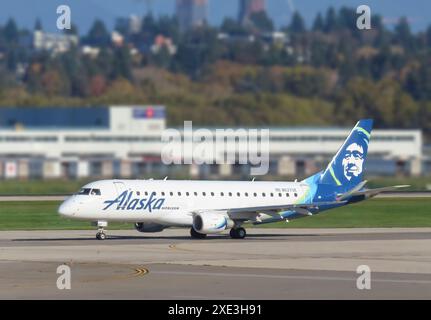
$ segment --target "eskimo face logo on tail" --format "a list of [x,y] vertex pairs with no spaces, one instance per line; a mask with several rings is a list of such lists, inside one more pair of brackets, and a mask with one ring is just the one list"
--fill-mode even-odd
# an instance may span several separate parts
[[352,143],[346,148],[342,162],[343,170],[345,178],[350,181],[353,177],[357,177],[361,174],[363,170],[364,156],[364,150],[362,146],[356,143]]
[[[116,198],[117,199],[111,200],[107,200],[103,202],[107,205],[102,210],[106,210],[113,206],[115,207],[115,210],[142,210],[152,212],[153,210],[157,210],[161,209],[164,203],[165,199],[163,198],[157,199],[154,193],[151,194],[149,198],[133,198],[133,192],[125,191]],[[116,203],[116,207],[114,206]]]

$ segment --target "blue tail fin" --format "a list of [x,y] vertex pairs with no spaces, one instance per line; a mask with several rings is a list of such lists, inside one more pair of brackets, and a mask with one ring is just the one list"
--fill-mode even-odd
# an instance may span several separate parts
[[362,180],[368,149],[373,122],[371,119],[363,119],[365,120],[360,120],[352,130],[346,140],[328,165],[326,169],[322,174],[320,178],[320,183],[330,185],[338,186],[344,189],[349,190],[359,184]]

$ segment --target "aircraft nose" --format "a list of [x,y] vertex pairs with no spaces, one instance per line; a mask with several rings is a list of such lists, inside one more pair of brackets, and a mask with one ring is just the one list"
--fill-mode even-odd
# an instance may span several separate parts
[[74,205],[72,200],[68,199],[69,200],[65,200],[60,206],[58,210],[58,213],[62,216],[69,217],[74,215],[75,211]]

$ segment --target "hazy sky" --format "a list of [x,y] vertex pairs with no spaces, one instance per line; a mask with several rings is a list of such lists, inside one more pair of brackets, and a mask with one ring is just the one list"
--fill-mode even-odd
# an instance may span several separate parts
[[[70,6],[72,11],[72,20],[78,27],[81,32],[86,32],[96,17],[104,20],[109,27],[113,26],[116,17],[137,14],[144,15],[150,2],[152,10],[155,15],[174,13],[175,0],[17,0],[7,1],[3,0],[0,11],[0,23],[4,23],[9,17],[14,17],[21,26],[32,28],[37,17],[41,19],[45,30],[54,31],[57,17],[56,9],[59,4],[66,4]],[[426,0],[294,0],[267,0],[268,12],[278,26],[289,22],[293,8],[297,10],[305,17],[307,24],[311,24],[318,11],[324,12],[331,5],[337,7],[343,6],[356,7],[362,4],[368,4],[374,13],[382,15],[388,24],[392,24],[401,16],[407,16],[414,30],[424,30],[431,22],[429,12],[431,12],[431,1]],[[239,0],[209,0],[209,20],[211,24],[219,24],[225,16],[237,17]]]

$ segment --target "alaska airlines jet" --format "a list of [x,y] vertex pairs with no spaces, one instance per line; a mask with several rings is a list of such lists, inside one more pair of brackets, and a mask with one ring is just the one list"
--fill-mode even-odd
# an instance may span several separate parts
[[190,227],[191,238],[204,238],[209,234],[217,234],[230,229],[230,236],[235,239],[244,239],[247,231],[242,227],[245,223],[259,224],[283,221],[314,215],[324,211],[364,200],[383,192],[407,186],[397,186],[374,189],[365,188],[366,181],[362,180],[372,127],[372,120],[360,120],[352,130],[346,140],[325,169],[300,182],[273,182],[193,181],[155,180],[106,180],[89,183],[76,194],[65,200],[59,208],[60,215],[69,218],[93,221],[98,225],[97,239],[104,240],[106,236],[104,229],[109,221],[133,222],[138,232],[158,232],[170,227]]

